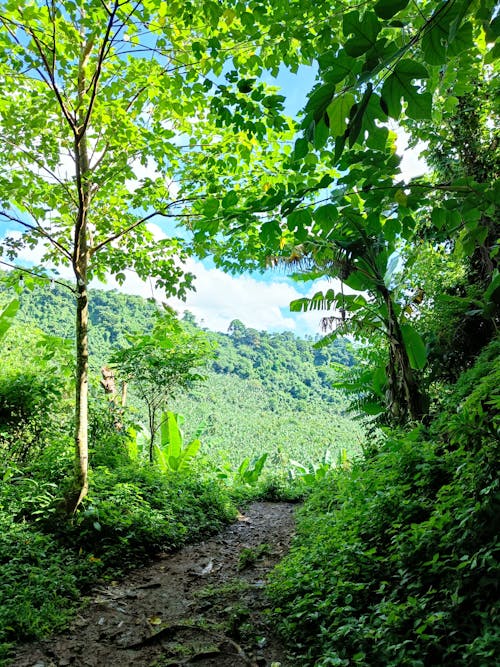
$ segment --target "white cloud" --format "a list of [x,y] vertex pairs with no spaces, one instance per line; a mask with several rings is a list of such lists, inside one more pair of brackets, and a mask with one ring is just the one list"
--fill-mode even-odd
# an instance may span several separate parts
[[185,269],[195,275],[195,291],[189,292],[185,301],[175,298],[166,298],[164,292],[155,288],[152,281],[143,282],[135,274],[128,272],[124,285],[119,287],[114,279],[110,278],[106,285],[96,284],[95,287],[117,288],[125,292],[142,296],[146,298],[154,297],[159,301],[167,303],[181,313],[185,310],[190,310],[201,325],[211,330],[226,331],[234,319],[240,319],[246,326],[258,329],[279,330],[297,330],[296,318],[287,313],[289,303],[300,296],[294,287],[282,281],[270,282],[263,282],[247,275],[239,276],[231,276],[216,268],[207,268],[200,262],[190,259],[185,263]]

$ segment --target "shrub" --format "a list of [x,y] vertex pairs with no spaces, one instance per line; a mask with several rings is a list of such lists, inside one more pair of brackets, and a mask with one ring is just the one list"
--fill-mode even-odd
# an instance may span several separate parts
[[161,549],[174,549],[201,534],[215,532],[235,516],[235,508],[226,492],[215,481],[204,481],[192,474],[181,476],[164,474],[148,464],[141,466],[135,464],[112,470],[102,467],[92,472],[91,492],[82,510],[77,515],[73,526],[66,538],[99,559],[107,566],[126,569],[132,561],[136,563],[146,559]]
[[306,664],[324,665],[409,666],[438,665],[460,667],[495,665],[500,649],[498,630],[500,491],[498,476],[500,449],[498,436],[498,375],[496,354],[483,363],[481,376],[464,377],[449,405],[460,405],[446,414],[433,429],[435,440],[426,442],[420,429],[407,434],[393,434],[373,457],[353,464],[351,470],[332,471],[312,494],[300,516],[297,539],[290,554],[275,571],[270,591],[284,632]]
[[59,432],[60,428],[53,414],[54,405],[61,401],[61,384],[58,379],[32,371],[19,372],[11,371],[0,376],[0,448],[4,460],[8,460],[18,463],[25,463],[30,459],[39,454],[55,432]]

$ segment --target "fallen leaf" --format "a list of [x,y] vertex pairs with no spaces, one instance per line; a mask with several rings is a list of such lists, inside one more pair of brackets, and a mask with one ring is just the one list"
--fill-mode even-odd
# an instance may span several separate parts
[[154,616],[148,619],[148,620],[151,625],[161,625],[162,621],[162,619],[161,618],[157,616]]

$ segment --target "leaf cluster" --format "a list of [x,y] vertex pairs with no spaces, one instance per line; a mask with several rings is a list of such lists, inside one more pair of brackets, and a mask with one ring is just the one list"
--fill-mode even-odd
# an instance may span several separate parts
[[498,480],[496,471],[499,463],[498,432],[498,346],[493,346],[462,379],[448,401],[448,407],[434,426],[430,440],[421,428],[409,433],[391,433],[375,454],[354,463],[350,469],[331,472],[307,502],[298,525],[298,538],[290,554],[273,575],[271,593],[282,628],[306,664],[413,665],[494,665],[498,649],[497,619],[498,579]]

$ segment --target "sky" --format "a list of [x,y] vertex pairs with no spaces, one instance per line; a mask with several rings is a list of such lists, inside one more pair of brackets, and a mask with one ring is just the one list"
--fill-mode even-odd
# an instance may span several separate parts
[[[248,273],[238,276],[229,275],[214,267],[212,262],[189,259],[184,268],[196,276],[195,291],[189,293],[185,302],[174,298],[166,298],[162,292],[154,288],[152,282],[142,282],[133,272],[127,272],[127,279],[121,287],[111,276],[105,285],[96,281],[90,286],[105,289],[116,289],[147,298],[151,296],[174,307],[181,314],[187,309],[193,314],[200,325],[209,329],[226,332],[233,319],[240,319],[245,326],[268,331],[291,331],[299,336],[316,336],[321,333],[320,322],[324,313],[316,311],[309,313],[291,313],[289,307],[290,301],[305,296],[310,297],[317,292],[333,288],[337,292],[340,287],[337,281],[318,280],[313,283],[296,283],[281,270],[271,270],[264,273]],[[279,86],[286,99],[286,112],[294,117],[305,104],[306,98],[313,85],[315,73],[312,68],[302,68],[297,76],[282,70],[275,81],[267,80]],[[417,156],[423,147],[407,149],[407,139],[402,132],[398,132],[398,153],[403,156],[401,168],[405,180],[425,172],[425,163]],[[27,266],[37,264],[43,250],[35,248],[20,252],[17,264]],[[165,233],[159,225],[149,225],[158,238],[165,237]],[[12,232],[10,226],[0,223],[0,237]],[[71,270],[59,269],[60,276],[73,279]]]

